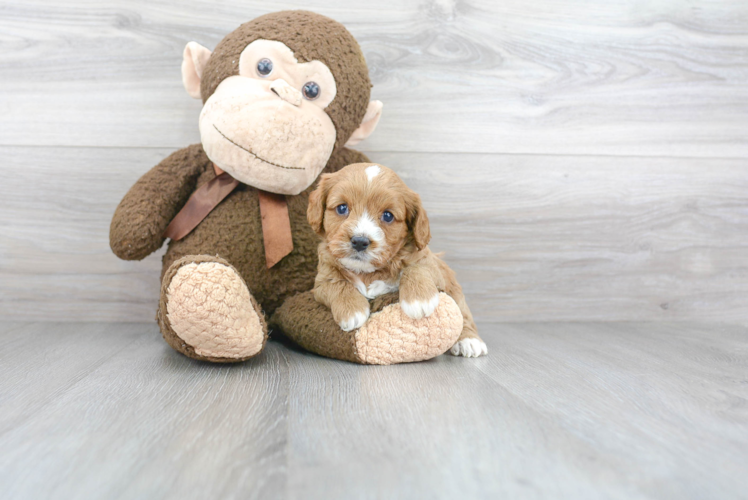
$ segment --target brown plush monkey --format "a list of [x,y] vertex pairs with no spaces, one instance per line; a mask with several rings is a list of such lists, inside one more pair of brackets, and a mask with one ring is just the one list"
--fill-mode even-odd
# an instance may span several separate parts
[[[369,100],[371,85],[365,60],[357,42],[341,24],[323,16],[303,11],[286,11],[262,16],[237,28],[220,42],[213,52],[191,41],[184,50],[183,82],[189,94],[205,103],[199,119],[201,143],[175,152],[139,179],[119,205],[111,222],[110,243],[115,255],[127,260],[140,260],[161,247],[167,236],[171,239],[163,261],[161,297],[157,317],[163,336],[174,349],[192,358],[217,362],[239,362],[261,353],[267,339],[266,315],[278,310],[271,322],[304,347],[324,355],[363,363],[388,363],[426,359],[446,351],[453,340],[459,335],[456,305],[445,303],[435,315],[431,328],[399,317],[399,307],[392,298],[379,300],[371,310],[385,309],[357,332],[342,332],[325,308],[303,293],[312,289],[317,267],[317,238],[305,219],[309,194],[321,172],[335,172],[348,164],[368,161],[365,155],[347,148],[369,136],[380,118],[382,103]],[[393,345],[368,345],[365,330],[392,329]],[[453,318],[452,325],[448,320],[438,324],[438,318]]]

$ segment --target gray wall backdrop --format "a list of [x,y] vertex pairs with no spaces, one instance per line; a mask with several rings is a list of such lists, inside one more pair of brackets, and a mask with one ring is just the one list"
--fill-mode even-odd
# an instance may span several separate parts
[[742,0],[550,0],[392,1],[315,0],[300,4],[259,1],[149,1],[18,0],[0,3],[0,227],[0,316],[22,320],[152,321],[157,303],[160,253],[140,262],[119,262],[108,248],[108,224],[116,204],[136,179],[172,151],[199,141],[197,122],[200,106],[181,87],[180,66],[183,46],[192,39],[212,49],[223,36],[244,21],[270,11],[303,7],[341,20],[358,39],[366,55],[374,84],[373,97],[385,102],[384,115],[374,136],[359,146],[374,160],[394,168],[423,196],[432,222],[433,250],[446,251],[479,320],[702,320],[748,324],[748,3]]

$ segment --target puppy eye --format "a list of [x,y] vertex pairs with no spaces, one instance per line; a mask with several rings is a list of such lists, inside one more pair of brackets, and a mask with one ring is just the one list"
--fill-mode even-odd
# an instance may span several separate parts
[[347,204],[341,204],[336,207],[336,210],[337,214],[342,216],[348,214],[348,208]]
[[273,68],[273,64],[271,60],[267,58],[262,58],[257,64],[257,73],[262,77],[266,77],[272,72]]
[[303,86],[302,91],[305,97],[309,100],[314,100],[319,96],[320,92],[320,88],[318,84],[314,82],[310,81]]
[[387,211],[384,211],[381,217],[381,220],[386,223],[390,223],[394,221],[394,216],[391,212]]

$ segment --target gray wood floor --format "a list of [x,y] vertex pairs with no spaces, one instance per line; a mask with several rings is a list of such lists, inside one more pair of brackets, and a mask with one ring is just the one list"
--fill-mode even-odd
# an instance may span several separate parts
[[443,356],[424,363],[384,367],[364,367],[314,356],[273,340],[262,355],[242,365],[222,366],[193,362],[165,346],[154,323],[11,323],[0,326],[0,497],[18,499],[69,498],[549,498],[748,498],[748,331],[745,327],[666,323],[568,323],[480,324],[490,356],[474,360]]

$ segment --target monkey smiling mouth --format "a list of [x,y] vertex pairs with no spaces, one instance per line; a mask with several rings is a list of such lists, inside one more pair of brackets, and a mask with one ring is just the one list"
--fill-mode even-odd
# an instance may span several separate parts
[[279,165],[260,157],[249,149],[237,143],[233,140],[228,137],[222,132],[213,124],[213,126],[215,129],[221,136],[234,145],[248,153],[259,160],[270,165],[274,166],[278,168],[293,170],[306,170],[301,167],[294,167]]

